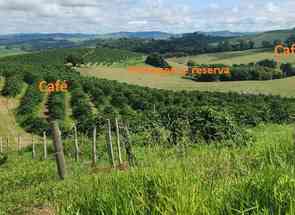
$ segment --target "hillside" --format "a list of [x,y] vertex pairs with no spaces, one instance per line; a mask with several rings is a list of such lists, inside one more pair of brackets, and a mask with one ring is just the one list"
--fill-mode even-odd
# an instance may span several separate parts
[[180,36],[178,35],[172,34],[164,32],[156,31],[147,31],[145,32],[118,32],[106,34],[101,34],[97,35],[97,38],[102,39],[114,39],[127,38],[150,39],[167,39],[173,36]]
[[[178,91],[185,90],[218,91],[225,92],[231,91],[238,92],[243,92],[269,94],[288,96],[295,96],[295,78],[293,77],[285,79],[268,81],[241,81],[239,82],[235,81],[231,82],[197,83],[190,80],[183,79],[181,74],[171,74],[135,73],[129,73],[126,67],[117,68],[113,67],[97,66],[96,67],[80,68],[81,74],[83,75],[92,76],[133,84],[155,88],[174,90]],[[252,51],[230,52],[218,53],[176,58],[169,58],[168,61],[171,66],[185,70],[187,61],[191,59],[200,64],[216,64],[220,63],[228,65],[255,62],[265,59],[273,59],[274,57],[273,52],[262,50],[250,50]],[[282,62],[286,62],[295,63],[295,56],[291,56],[286,59],[282,58]]]
[[56,33],[48,34],[44,33],[42,34],[36,33],[34,34],[18,34],[0,35],[0,46],[4,46],[10,49],[20,49],[23,51],[36,51],[55,48],[67,48],[76,47],[82,45],[84,41],[95,39],[96,37],[95,35],[87,34],[74,34]]
[[[266,59],[271,59],[276,60],[275,55],[273,50],[261,49],[257,49],[253,50],[240,51],[228,52],[222,52],[218,53],[204,54],[192,56],[173,58],[169,58],[170,61],[184,65],[190,60],[192,60],[199,64],[224,64],[228,65],[237,64],[246,64],[251,62],[255,62]],[[280,61],[282,63],[287,62],[291,63],[295,63],[295,55],[291,55],[288,57],[281,56]]]
[[[64,49],[0,58],[0,75],[5,78],[1,82],[2,90],[0,100],[9,100],[15,102],[10,115],[0,108],[0,116],[5,124],[1,128],[4,136],[19,126],[37,137],[36,142],[44,144],[33,145],[30,141],[24,143],[26,147],[11,151],[4,150],[7,157],[0,153],[0,206],[0,215],[38,215],[147,214],[178,214],[182,215],[201,214],[235,214],[251,211],[261,214],[272,210],[275,214],[292,212],[294,208],[294,140],[292,136],[295,111],[295,99],[271,95],[253,95],[261,92],[289,96],[294,95],[294,78],[265,82],[236,82],[199,84],[182,78],[176,74],[131,74],[127,72],[127,65],[142,64],[143,55],[127,51],[105,48],[95,49]],[[51,121],[58,122],[61,132],[56,132],[62,142],[66,165],[65,174],[61,173],[62,167],[58,168],[59,175],[53,157],[62,155],[62,151],[56,152],[51,141],[52,131]],[[46,93],[36,87],[40,80],[51,82],[58,80],[67,80],[69,87],[68,92]],[[64,58],[69,54],[81,56],[90,63],[79,68],[64,65]],[[194,89],[203,88],[199,91],[177,91],[190,86]],[[174,62],[170,59],[169,64],[183,69],[184,65]],[[48,138],[44,141],[40,138],[44,131]],[[241,85],[247,93],[241,94]],[[104,76],[118,81],[105,80]],[[239,93],[215,91],[240,91]],[[250,53],[241,54],[241,58]]]
[[62,49],[57,49],[45,51],[31,53],[25,54],[18,56],[11,56],[5,57],[0,59],[0,62],[5,63],[12,63],[12,62],[20,64],[37,64],[64,65],[66,57],[71,55],[83,58],[85,64],[100,64],[111,65],[115,63],[122,63],[129,60],[130,61],[139,59],[140,61],[143,55],[132,52],[124,50],[113,49],[105,48],[60,48]]
[[[253,211],[253,214],[272,214],[265,211],[286,214],[294,210],[294,168],[295,154],[292,137],[292,127],[284,125],[267,125],[251,130],[257,139],[255,144],[243,147],[225,147],[221,145],[197,145],[181,151],[181,147],[168,148],[159,146],[139,147],[134,148],[138,163],[138,167],[119,170],[110,168],[106,157],[100,158],[96,167],[91,167],[87,161],[87,157],[83,154],[83,161],[76,162],[70,157],[66,157],[68,176],[64,181],[57,180],[55,163],[52,159],[42,160],[42,148],[37,149],[38,159],[32,160],[29,147],[20,154],[10,152],[8,162],[0,167],[0,198],[0,209],[2,214],[25,215],[23,214],[38,215],[44,214],[56,215],[65,214],[69,215],[84,214],[146,214],[143,212],[149,211],[153,214],[179,214],[183,215],[200,214],[240,214],[236,211]],[[104,146],[106,142],[100,142],[99,146]],[[90,139],[86,145],[90,145]],[[67,153],[71,150],[67,147]],[[50,153],[50,157],[54,155]]]
[[[8,135],[10,143],[10,147],[14,148],[16,146],[17,140],[15,137],[20,134],[23,138],[23,145],[27,145],[30,144],[30,135],[23,130],[18,124],[16,121],[15,116],[15,112],[18,106],[19,106],[20,100],[23,95],[20,95],[16,98],[5,98],[4,96],[0,96],[0,117],[1,121],[0,126],[0,135],[3,139],[4,140]],[[4,85],[4,81],[3,77],[0,76],[0,94],[2,90]],[[25,88],[22,93],[20,94],[24,94],[25,90]]]
[[264,32],[255,34],[256,35],[250,35],[244,36],[234,39],[232,39],[232,41],[236,41],[239,39],[252,40],[255,42],[255,46],[259,48],[260,47],[262,47],[262,43],[263,41],[267,41],[272,43],[272,45],[275,40],[287,41],[286,40],[290,35],[295,34],[295,29],[288,29],[284,30],[277,30]]

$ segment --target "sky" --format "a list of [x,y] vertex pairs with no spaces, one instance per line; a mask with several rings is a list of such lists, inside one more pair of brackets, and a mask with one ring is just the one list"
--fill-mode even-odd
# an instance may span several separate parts
[[193,0],[83,0],[0,0],[0,34],[21,33],[53,33],[57,32],[70,33],[96,33],[100,34],[123,31],[162,31],[172,33],[179,33],[201,31],[217,31],[226,30],[238,32],[249,32],[293,28],[295,27],[295,0]]

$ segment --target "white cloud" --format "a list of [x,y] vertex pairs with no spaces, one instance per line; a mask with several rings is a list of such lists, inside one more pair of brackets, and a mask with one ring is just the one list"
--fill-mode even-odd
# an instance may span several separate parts
[[266,4],[266,7],[269,12],[277,12],[281,9],[272,2],[270,2]]
[[136,20],[138,21],[130,21],[129,20],[128,25],[145,25],[149,23],[145,20],[140,21],[142,20]]
[[158,30],[174,32],[191,32],[200,30],[204,31],[217,30],[246,31],[256,31],[269,30],[275,28],[287,28],[294,27],[295,21],[295,4],[294,0],[280,0],[280,4],[264,0],[259,1],[255,0],[241,0],[234,5],[228,4],[213,3],[209,4],[205,7],[200,8],[195,4],[189,3],[185,0],[180,3],[172,2],[169,0],[70,0],[0,0],[0,34],[18,32],[95,32],[100,33],[116,31],[127,31]]

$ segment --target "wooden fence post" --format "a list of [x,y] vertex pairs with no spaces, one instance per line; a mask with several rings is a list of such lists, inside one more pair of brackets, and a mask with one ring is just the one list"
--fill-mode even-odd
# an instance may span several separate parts
[[78,161],[79,161],[79,152],[80,154],[79,150],[78,139],[77,131],[77,127],[78,126],[74,125],[74,131],[75,135],[74,133],[75,138],[74,136],[75,140],[75,160]]
[[36,157],[35,143],[34,139],[34,135],[32,133],[32,158],[35,159]]
[[22,144],[22,140],[20,135],[18,135],[18,152],[20,153],[21,152]]
[[0,153],[3,153],[3,137],[1,135],[0,140]]
[[7,136],[6,139],[6,148],[8,154],[9,148],[9,136]]
[[43,146],[44,156],[44,160],[48,159],[47,158],[47,139],[46,132],[43,132]]
[[61,133],[57,121],[54,121],[50,123],[52,123],[53,139],[53,143],[55,150],[56,160],[58,172],[60,179],[62,180],[65,178],[66,174],[66,167],[64,155],[62,142],[61,137]]
[[1,137],[0,140],[0,153],[3,153],[3,137]]
[[96,126],[94,126],[93,133],[93,137],[92,152],[92,165],[95,166],[96,164],[97,159],[96,148],[96,138],[97,132],[96,128],[97,130]]
[[111,120],[107,119],[107,141],[109,154],[110,162],[113,167],[115,167],[114,152],[113,150],[112,135]]
[[116,125],[116,133],[117,147],[118,151],[119,163],[121,166],[122,162],[121,148],[120,141],[120,135],[118,121],[116,117],[115,121]]
[[132,149],[132,144],[131,144],[129,131],[126,123],[123,127],[124,129],[124,133],[123,131],[125,142],[125,148],[128,160],[129,165],[131,166],[135,166],[135,156]]

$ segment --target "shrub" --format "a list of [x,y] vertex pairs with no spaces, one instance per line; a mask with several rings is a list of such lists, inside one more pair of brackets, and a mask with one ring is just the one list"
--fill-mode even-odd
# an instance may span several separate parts
[[276,68],[277,66],[277,62],[273,60],[266,59],[264,60],[259,61],[258,60],[257,65],[270,68]]
[[14,97],[21,93],[23,87],[23,83],[22,78],[21,76],[17,74],[17,75],[7,77],[6,79],[4,88],[2,94],[5,96]]
[[156,54],[151,54],[153,55],[150,55],[146,58],[145,63],[153,66],[163,68],[167,68],[171,67],[160,55]]
[[0,166],[4,164],[4,162],[5,164],[8,158],[8,156],[6,154],[0,153]]
[[230,116],[227,112],[223,111],[217,111],[210,107],[203,107],[193,111],[190,115],[189,120],[191,132],[191,138],[194,143],[200,140],[205,140],[206,142],[227,140],[231,140],[236,141],[240,144],[244,143],[250,139],[246,131],[239,127],[236,123]]

